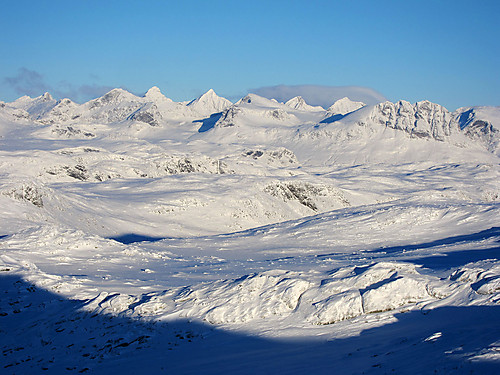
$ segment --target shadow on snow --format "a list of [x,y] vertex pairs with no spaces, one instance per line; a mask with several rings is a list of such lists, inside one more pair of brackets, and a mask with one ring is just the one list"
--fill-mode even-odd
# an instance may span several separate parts
[[213,128],[217,122],[222,116],[222,112],[213,114],[209,117],[201,120],[196,120],[192,122],[198,123],[202,123],[202,125],[198,130],[199,134],[207,131]]
[[500,251],[500,247],[491,247],[493,248],[483,249],[461,250],[448,252],[436,255],[409,260],[410,262],[421,265],[426,268],[433,269],[448,269],[464,265],[468,263],[491,259],[499,260]]
[[[406,261],[422,265],[427,268],[434,269],[447,269],[467,264],[467,263],[490,259],[499,259],[500,251],[500,246],[495,246],[484,249],[476,249],[444,251],[439,254],[425,257],[419,257],[409,258],[405,258]],[[405,252],[431,248],[446,245],[453,245],[470,242],[474,242],[497,238],[494,242],[500,243],[500,227],[492,227],[492,228],[471,234],[455,236],[419,244],[402,245],[387,247],[382,247],[375,249],[366,251],[366,253],[377,253],[392,254],[399,253],[403,254]],[[330,257],[338,254],[334,252],[329,252],[331,253],[314,255],[314,257],[319,258]]]
[[472,234],[455,236],[424,243],[412,245],[385,247],[383,247],[369,251],[372,252],[384,252],[388,254],[401,252],[404,251],[409,251],[430,248],[445,245],[454,245],[460,243],[471,242],[476,241],[480,241],[496,237],[499,237],[499,239],[495,242],[500,242],[500,232],[500,227],[492,227],[492,228],[475,233]]
[[[359,336],[329,340],[296,338],[275,340],[222,330],[208,324],[183,320],[164,322],[157,322],[135,319],[125,315],[113,316],[83,309],[89,301],[68,300],[59,295],[38,288],[3,268],[0,280],[2,295],[0,302],[0,348],[3,354],[0,358],[1,373],[34,373],[69,374],[74,373],[105,374],[114,373],[127,374],[148,373],[219,374],[223,373],[240,374],[268,373],[281,374],[382,373],[469,373],[473,371],[484,374],[499,373],[500,362],[475,359],[471,356],[486,350],[500,338],[500,306],[447,307],[426,311],[417,311],[396,314],[396,322],[362,331]],[[339,325],[331,325],[333,331]]]
[[335,114],[331,116],[326,118],[319,122],[322,123],[329,124],[334,122],[342,120],[346,115],[339,114]]
[[128,244],[140,242],[155,242],[167,239],[171,239],[168,237],[159,237],[140,235],[141,234],[127,233],[129,234],[125,234],[118,236],[114,237],[110,237],[107,239],[111,239],[114,240],[123,244]]

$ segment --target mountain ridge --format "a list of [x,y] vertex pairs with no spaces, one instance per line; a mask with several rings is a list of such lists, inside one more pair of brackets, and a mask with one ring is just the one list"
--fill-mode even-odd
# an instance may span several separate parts
[[[66,98],[57,101],[48,93],[32,98],[24,96],[10,103],[4,103],[1,111],[13,121],[25,121],[29,119],[36,122],[57,127],[84,124],[142,123],[158,128],[184,123],[191,123],[193,128],[197,121],[214,121],[212,125],[203,129],[235,128],[231,137],[250,142],[253,136],[266,143],[266,138],[293,137],[293,131],[298,131],[311,137],[319,137],[324,134],[333,139],[358,139],[363,132],[360,128],[365,128],[365,137],[384,128],[400,131],[412,138],[426,139],[455,144],[478,144],[494,155],[500,156],[500,107],[464,107],[452,112],[440,105],[426,100],[412,104],[403,100],[367,106],[360,102],[355,102],[346,97],[338,100],[327,109],[311,106],[301,97],[294,97],[285,104],[250,93],[235,103],[217,95],[213,88],[187,103],[175,102],[164,96],[158,87],[154,86],[142,96],[137,96],[121,88],[115,88],[102,96],[79,105]],[[70,134],[57,128],[55,133]],[[221,133],[219,137],[227,137]]]

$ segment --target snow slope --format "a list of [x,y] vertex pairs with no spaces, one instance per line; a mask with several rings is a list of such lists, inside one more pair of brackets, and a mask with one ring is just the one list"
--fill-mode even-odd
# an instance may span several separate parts
[[328,114],[333,116],[338,114],[343,115],[356,111],[356,110],[365,106],[365,104],[361,102],[351,101],[349,98],[345,97],[338,100],[330,106],[327,110]]
[[500,369],[500,263],[498,258],[500,237],[500,172],[497,146],[500,114],[494,107],[463,108],[452,113],[435,103],[388,102],[369,107],[343,98],[326,110],[308,105],[298,97],[285,104],[250,94],[233,104],[210,91],[189,103],[174,103],[153,86],[142,98],[118,88],[81,106],[66,99],[57,101],[47,95],[0,104],[0,279],[4,296],[0,300],[1,366],[3,373],[162,373],[364,373],[497,373]]
[[208,116],[213,113],[221,112],[233,104],[230,101],[217,95],[214,90],[210,89],[199,97],[193,100],[187,104],[187,107],[203,115]]

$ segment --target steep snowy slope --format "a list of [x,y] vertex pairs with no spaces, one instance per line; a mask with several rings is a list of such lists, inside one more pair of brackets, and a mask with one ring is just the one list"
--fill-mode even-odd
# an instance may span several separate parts
[[153,86],[145,93],[144,98],[154,103],[174,103],[171,99],[164,96],[160,89],[156,86]]
[[500,156],[500,107],[472,107],[470,108],[460,108],[454,113],[456,121],[465,135],[484,144],[488,150]]
[[454,119],[454,115],[441,106],[425,101],[414,104],[402,101],[395,103],[388,102],[361,108],[343,115],[339,114],[333,115],[327,111],[310,112],[299,110],[294,110],[287,106],[250,94],[224,112],[213,128],[204,138],[214,142],[249,145],[257,143],[285,147],[295,153],[301,162],[316,165],[335,163],[345,165],[369,162],[384,163],[391,163],[396,159],[398,163],[430,161],[434,162],[480,160],[484,162],[493,162],[497,159],[481,143],[466,136]]
[[365,104],[361,102],[351,101],[349,98],[345,97],[338,100],[330,106],[327,110],[328,115],[331,116],[340,114],[341,115],[345,115],[356,110],[365,106]]
[[75,103],[68,99],[54,100],[48,93],[36,98],[23,97],[8,105],[13,108],[26,111],[32,120],[36,120],[44,124],[56,125],[79,124],[108,124],[117,123],[129,120],[145,123],[152,126],[157,126],[172,122],[176,122],[203,118],[215,112],[219,112],[233,104],[227,99],[217,96],[212,89],[200,97],[187,104],[174,102],[163,95],[158,87],[153,87],[142,97],[135,96],[123,89],[114,89],[101,97],[80,105]]
[[0,114],[1,118],[0,123],[4,128],[8,127],[4,124],[8,123],[26,121],[30,119],[29,113],[25,110],[17,108],[9,104],[3,103],[5,102],[0,102]]
[[320,106],[312,106],[306,103],[304,99],[300,96],[296,96],[285,103],[285,105],[290,107],[296,110],[307,111],[323,111],[324,109]]
[[56,124],[68,122],[78,119],[82,115],[79,115],[80,111],[79,108],[80,106],[69,99],[68,98],[57,101],[56,104],[47,111],[41,113],[37,112],[36,115],[37,118],[40,122],[48,124]]
[[33,99],[28,96],[24,96],[11,103],[10,103],[12,107],[24,110],[30,114],[33,119],[38,119],[42,117],[46,113],[50,111],[57,103],[48,92],[47,92],[42,95]]
[[214,90],[210,89],[205,93],[187,104],[187,108],[188,107],[196,112],[205,116],[209,116],[211,114],[221,112],[233,104],[230,101],[217,95]]

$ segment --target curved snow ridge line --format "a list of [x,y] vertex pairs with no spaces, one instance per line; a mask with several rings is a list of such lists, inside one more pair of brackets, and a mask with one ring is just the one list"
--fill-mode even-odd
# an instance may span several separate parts
[[[283,232],[289,232],[293,230],[305,231],[317,225],[330,225],[334,221],[351,222],[376,223],[377,228],[384,226],[388,228],[392,228],[391,224],[406,225],[409,219],[416,224],[423,225],[442,221],[444,217],[454,218],[469,215],[474,215],[500,209],[500,205],[494,202],[484,203],[460,202],[437,202],[421,203],[417,201],[399,199],[391,202],[346,207],[299,218],[265,225],[236,232],[219,234],[218,237],[223,238],[244,237],[248,236],[252,237],[257,234],[264,235],[269,232],[279,230]],[[415,215],[415,211],[426,211],[426,216]],[[385,219],[387,225],[382,225]]]
[[[301,273],[288,271],[274,270],[244,276],[238,279],[220,280],[182,288],[178,288],[135,296],[103,293],[87,303],[86,308],[99,313],[126,314],[139,317],[149,317],[155,319],[170,319],[179,317],[201,319],[213,324],[245,323],[261,319],[287,319],[319,325],[331,324],[363,315],[430,303],[455,295],[474,294],[469,282],[464,282],[456,278],[441,279],[419,273],[417,266],[405,263],[387,262],[380,262],[361,267],[345,267],[330,273],[326,278],[317,272]],[[500,270],[497,266],[487,271],[483,270],[484,275],[490,275],[485,279],[475,279],[474,283],[486,283],[480,287],[492,293],[498,294],[496,287]],[[490,281],[492,285],[485,287]],[[456,295],[452,300],[457,300]]]
[[71,276],[62,276],[48,273],[40,270],[36,264],[28,261],[16,259],[7,255],[0,255],[0,276],[6,275],[8,276],[15,275],[27,282],[34,285],[39,288],[49,291],[64,298],[79,300],[84,303],[86,298],[89,298],[94,292],[85,289],[85,282],[90,280],[85,278],[78,278]]

